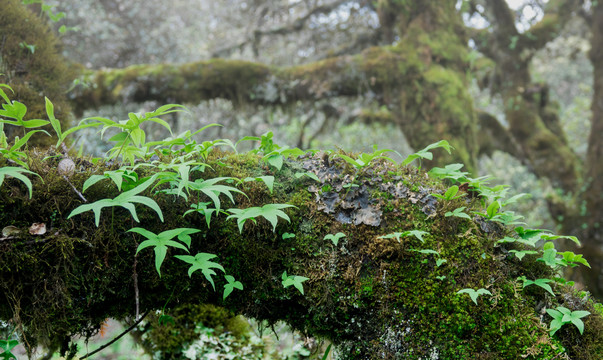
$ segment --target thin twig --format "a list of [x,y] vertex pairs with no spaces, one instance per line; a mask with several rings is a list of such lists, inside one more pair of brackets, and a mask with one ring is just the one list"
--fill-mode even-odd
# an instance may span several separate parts
[[88,202],[86,198],[81,194],[69,180],[66,175],[63,175],[63,177],[65,180],[71,187],[74,191],[84,202]]
[[116,337],[107,343],[90,353],[88,353],[84,356],[79,359],[85,359],[99,352],[114,343],[133,329],[148,315],[151,310],[152,309],[149,309],[133,324],[128,328],[121,333]]

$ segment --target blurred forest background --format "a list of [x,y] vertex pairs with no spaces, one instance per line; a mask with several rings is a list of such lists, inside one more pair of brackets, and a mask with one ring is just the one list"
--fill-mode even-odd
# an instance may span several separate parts
[[[75,120],[94,115],[123,119],[129,111],[146,111],[168,102],[184,103],[192,112],[171,119],[176,133],[218,123],[224,126],[203,131],[203,138],[229,138],[233,140],[274,130],[276,143],[299,147],[367,151],[375,144],[407,154],[439,139],[447,139],[458,149],[453,161],[462,162],[475,176],[494,175],[493,183],[509,184],[514,192],[531,194],[531,198],[516,206],[531,227],[548,229],[579,236],[585,246],[581,251],[594,267],[587,273],[574,275],[601,299],[603,292],[603,239],[601,225],[603,210],[603,162],[600,137],[603,133],[603,6],[595,1],[579,0],[374,0],[172,0],[47,0],[53,14],[65,13],[53,21],[47,19],[60,39],[62,55],[72,64],[81,64],[81,78],[66,85],[66,97],[73,105]],[[225,87],[213,93],[200,91],[195,98],[162,91],[165,96],[142,96],[138,90],[157,76],[168,87],[187,89],[195,79],[174,79],[192,63],[212,68],[219,74],[212,81]],[[248,88],[249,80],[228,67],[236,64],[238,70],[261,63],[261,79]],[[87,137],[79,139],[89,153],[102,154],[105,149],[92,130]],[[132,67],[133,75],[114,75],[113,70],[141,64],[160,66],[167,63],[175,65],[169,68]],[[45,17],[42,5],[33,3],[28,7]],[[92,93],[105,87],[112,97]]]

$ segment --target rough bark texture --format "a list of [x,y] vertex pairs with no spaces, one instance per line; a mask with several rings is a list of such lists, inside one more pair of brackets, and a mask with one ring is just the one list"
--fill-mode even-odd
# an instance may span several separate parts
[[[67,179],[56,172],[57,157],[31,153],[31,168],[43,178],[33,178],[33,196],[30,200],[24,184],[14,179],[6,179],[0,190],[0,224],[14,226],[0,241],[0,320],[9,321],[25,333],[23,339],[29,346],[41,341],[52,348],[68,348],[69,337],[75,334],[91,335],[107,317],[122,318],[134,315],[138,304],[141,312],[171,304],[217,304],[238,313],[272,322],[280,319],[310,335],[328,338],[336,344],[343,359],[417,359],[429,356],[444,359],[517,359],[524,355],[534,359],[551,359],[566,350],[571,359],[601,359],[603,355],[603,319],[600,306],[568,287],[553,283],[554,297],[536,285],[522,289],[518,276],[536,279],[554,276],[550,269],[530,254],[520,261],[509,250],[523,248],[517,245],[496,243],[508,230],[477,215],[470,220],[444,214],[460,206],[482,211],[480,201],[466,197],[449,201],[436,199],[430,193],[442,192],[443,184],[411,168],[401,168],[378,161],[358,172],[334,155],[328,163],[322,157],[308,155],[286,161],[280,172],[270,167],[256,154],[235,155],[214,150],[205,162],[211,166],[191,178],[233,177],[237,179],[275,176],[273,194],[262,181],[244,182],[238,187],[247,195],[236,197],[234,206],[222,195],[222,208],[245,208],[273,203],[286,203],[296,206],[285,210],[291,221],[280,218],[275,229],[263,218],[246,222],[240,234],[236,221],[221,214],[213,217],[209,228],[201,214],[182,216],[190,204],[212,200],[193,191],[186,202],[181,196],[158,193],[166,184],[141,194],[156,199],[163,211],[163,223],[155,211],[137,204],[138,224],[124,208],[104,208],[98,228],[90,211],[68,219],[69,213],[83,202],[69,184],[80,190],[85,179],[115,166],[91,164],[77,158],[75,172]],[[225,271],[244,284],[244,291],[236,290],[223,302],[221,271],[214,278],[218,292],[198,271],[188,278],[187,264],[174,257],[187,252],[171,247],[158,275],[151,247],[134,254],[144,238],[126,230],[139,226],[156,233],[185,226],[202,230],[192,236],[190,255],[200,252],[216,254]],[[540,317],[542,309],[559,305],[593,313],[584,319],[585,333],[581,336],[574,326],[565,325],[553,338],[548,335],[548,316]],[[83,193],[89,203],[118,195],[115,185],[106,179]],[[285,270],[290,275],[307,277],[303,295],[293,287],[284,288],[281,276]],[[461,288],[487,289],[492,295],[481,295],[474,304],[467,294],[456,294]],[[47,233],[33,236],[27,231],[33,223],[46,223]],[[410,230],[426,231],[422,236],[385,236]],[[340,232],[347,235],[336,244],[324,236]],[[298,172],[312,172],[319,181],[293,176]],[[153,174],[153,168],[142,167],[139,177]],[[136,296],[133,274],[137,274],[139,300]],[[438,251],[439,255],[422,253],[418,250]]]

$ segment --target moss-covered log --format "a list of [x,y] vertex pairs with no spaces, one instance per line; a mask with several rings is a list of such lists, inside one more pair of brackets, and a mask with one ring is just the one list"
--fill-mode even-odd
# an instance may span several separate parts
[[[275,176],[272,193],[263,181],[219,182],[225,185],[236,186],[247,195],[236,196],[234,205],[222,194],[222,209],[233,207],[242,209],[274,203],[295,205],[284,210],[290,221],[280,216],[275,228],[262,216],[244,223],[241,233],[236,220],[214,212],[209,228],[204,215],[198,213],[182,216],[194,204],[213,200],[192,191],[186,201],[180,196],[159,192],[165,184],[141,193],[156,200],[164,213],[161,222],[156,211],[139,204],[135,206],[140,224],[122,207],[104,208],[97,227],[91,211],[68,218],[71,211],[84,202],[78,193],[89,176],[116,167],[108,164],[94,165],[77,158],[75,172],[57,173],[58,158],[32,152],[30,168],[42,177],[33,177],[33,196],[30,200],[25,184],[13,178],[6,179],[0,190],[0,223],[4,228],[0,244],[0,319],[9,321],[26,334],[23,338],[29,346],[39,342],[55,347],[66,343],[73,334],[93,334],[107,317],[122,318],[170,304],[215,304],[247,316],[272,321],[282,320],[308,334],[327,338],[337,345],[342,359],[417,359],[426,357],[448,359],[552,359],[565,352],[572,359],[603,359],[603,310],[584,293],[551,281],[553,295],[538,286],[521,287],[520,275],[532,280],[555,277],[551,269],[528,253],[521,261],[512,250],[525,250],[521,244],[497,242],[504,236],[518,236],[513,231],[473,213],[469,218],[445,215],[464,205],[468,215],[472,210],[483,211],[480,199],[468,195],[452,200],[439,200],[430,194],[444,192],[444,184],[415,169],[375,161],[357,172],[340,158],[308,155],[286,161],[279,172],[254,154],[231,154],[214,150],[205,161],[209,166],[192,174],[206,180],[218,177],[241,179]],[[145,238],[128,230],[135,226],[157,233],[176,228],[195,228],[202,231],[191,235],[190,254],[204,253],[217,254],[215,261],[245,286],[223,300],[222,290],[226,280],[220,271],[213,277],[217,292],[199,271],[187,276],[188,264],[175,257],[187,252],[170,246],[159,277],[152,248],[135,251]],[[584,320],[583,336],[573,324],[564,325],[552,338],[547,330],[551,319],[544,310],[558,307],[592,312]],[[119,195],[111,180],[102,180],[82,193],[88,203]],[[293,286],[283,287],[283,272],[290,276],[304,276],[303,294]],[[461,289],[488,290],[473,302]],[[153,174],[153,167],[139,167],[139,178]],[[324,236],[341,232],[346,235],[337,242]],[[35,223],[46,225],[46,233],[30,227]],[[307,176],[297,177],[296,173],[312,173],[318,180]]]

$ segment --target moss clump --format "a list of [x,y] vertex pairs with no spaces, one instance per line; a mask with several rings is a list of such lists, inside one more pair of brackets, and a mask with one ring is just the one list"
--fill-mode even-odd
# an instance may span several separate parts
[[[7,83],[15,92],[13,96],[8,92],[9,97],[27,105],[28,109],[25,119],[45,119],[46,115],[44,96],[48,97],[54,104],[56,118],[60,120],[64,128],[69,124],[71,110],[66,98],[65,93],[76,75],[73,67],[59,54],[59,43],[57,39],[41,17],[34,14],[18,0],[9,0],[2,3],[0,14],[0,83]],[[50,145],[50,137],[35,134],[28,144]],[[10,125],[5,125],[5,131],[10,139],[16,135],[16,128]],[[35,47],[33,51],[24,45],[30,45]],[[47,130],[51,131],[50,125]]]
[[[34,196],[30,201],[22,183],[8,178],[0,189],[0,202],[12,210],[0,213],[0,224],[18,226],[23,233],[0,242],[0,299],[0,315],[25,329],[29,345],[39,341],[53,348],[65,347],[72,335],[94,333],[107,316],[122,319],[132,315],[138,303],[141,312],[175,306],[163,312],[177,320],[174,325],[150,324],[148,346],[175,355],[195,336],[196,323],[216,324],[235,333],[238,326],[229,322],[234,313],[273,323],[282,320],[303,333],[331,339],[344,359],[417,359],[432,356],[459,359],[516,359],[526,355],[533,359],[550,359],[564,352],[578,359],[594,359],[601,356],[601,315],[593,303],[567,286],[552,283],[556,296],[534,286],[523,289],[517,278],[554,278],[554,272],[531,255],[520,261],[510,250],[522,250],[520,245],[496,242],[511,231],[477,216],[470,219],[445,217],[445,212],[462,203],[467,212],[482,210],[480,201],[457,199],[449,203],[429,195],[443,188],[443,184],[419,171],[376,160],[355,175],[353,188],[342,186],[352,181],[351,169],[342,159],[332,158],[328,165],[316,155],[286,160],[282,171],[267,166],[258,155],[212,151],[204,162],[210,165],[190,178],[275,176],[274,194],[261,182],[242,182],[239,188],[248,195],[235,197],[237,208],[257,207],[270,203],[289,203],[297,206],[286,211],[292,222],[280,219],[275,232],[264,218],[246,222],[241,233],[236,223],[222,215],[213,217],[209,229],[202,215],[182,216],[192,203],[211,200],[199,194],[189,194],[189,200],[148,190],[140,195],[153,197],[164,211],[164,222],[157,221],[155,210],[137,205],[140,224],[135,224],[126,209],[104,209],[98,229],[90,212],[67,220],[68,214],[82,201],[52,166],[54,159],[44,159],[47,154],[31,154],[31,166],[45,181],[34,179]],[[156,233],[179,227],[193,227],[203,230],[192,238],[190,254],[201,252],[219,255],[214,260],[245,287],[223,300],[222,291],[225,281],[220,271],[214,277],[216,292],[199,271],[187,277],[188,265],[173,256],[185,254],[181,249],[169,248],[159,276],[155,268],[155,255],[151,249],[135,250],[144,239],[126,231],[135,225]],[[552,308],[558,306],[590,311],[582,337],[573,326],[564,326],[553,338],[548,333],[549,318],[540,316],[543,307]],[[108,181],[98,183],[85,192],[88,202],[117,196],[115,186]],[[79,189],[89,175],[107,169],[101,164],[94,168],[82,163],[70,180]],[[285,270],[290,275],[307,277],[303,295],[295,287],[283,287],[281,276]],[[35,221],[48,223],[51,231],[41,237],[28,234],[27,227]],[[341,213],[363,218],[367,211],[378,217],[380,223],[350,222]],[[459,289],[487,289],[492,295],[481,295],[475,303]],[[401,236],[399,240],[385,235],[409,230],[425,230],[423,237]],[[319,180],[290,176],[300,170],[313,172]],[[339,232],[347,235],[336,244],[324,237]],[[331,195],[319,191],[328,184]],[[340,201],[324,206],[337,195]],[[283,240],[284,232],[296,235]],[[210,304],[227,310],[200,306]],[[223,199],[223,209],[231,205]]]

